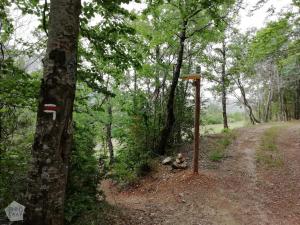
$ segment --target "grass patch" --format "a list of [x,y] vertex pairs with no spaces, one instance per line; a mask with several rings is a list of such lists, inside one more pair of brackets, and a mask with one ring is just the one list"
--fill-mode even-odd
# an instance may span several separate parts
[[228,129],[223,129],[222,133],[221,134],[221,138],[214,143],[210,148],[208,156],[210,160],[216,162],[220,161],[224,158],[226,154],[226,150],[228,147],[236,137],[236,132],[232,130]]
[[278,137],[280,130],[281,127],[277,126],[275,126],[266,130],[263,134],[259,147],[256,152],[256,159],[258,164],[268,167],[281,167],[283,164],[283,157],[278,148],[277,143],[276,145],[276,140]]
[[[222,133],[224,125],[222,124],[211,124],[209,125],[205,125],[203,129],[201,128],[200,132],[203,134],[209,133],[210,134],[215,134]],[[246,123],[245,121],[237,121],[239,122],[235,122],[229,123],[230,130],[231,129],[243,127],[247,124]]]

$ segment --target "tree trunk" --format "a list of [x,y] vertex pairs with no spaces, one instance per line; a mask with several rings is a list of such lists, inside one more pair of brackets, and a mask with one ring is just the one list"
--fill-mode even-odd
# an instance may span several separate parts
[[112,141],[112,106],[110,100],[108,102],[107,113],[108,117],[108,121],[106,125],[106,141],[108,146],[109,152],[109,164],[112,165],[114,161],[114,153]]
[[153,130],[152,137],[152,148],[155,148],[156,144],[157,144],[156,141],[159,134],[160,125],[159,122],[160,118],[158,117],[160,116],[158,113],[160,101],[159,99],[161,86],[159,78],[160,76],[160,70],[159,65],[161,64],[160,55],[160,47],[158,44],[155,49],[155,58],[156,62],[155,75],[155,83],[154,98],[153,105],[154,103],[153,122],[153,126],[154,126],[152,130]]
[[268,93],[268,97],[266,107],[265,113],[266,111],[265,118],[265,122],[268,122],[271,117],[271,104],[273,96],[272,97],[273,93],[272,86],[273,86],[272,77],[272,71],[270,71],[269,82]]
[[[72,116],[76,85],[77,53],[77,48],[79,28],[79,16],[81,8],[80,0],[52,0],[50,7],[49,32],[46,55],[44,59],[44,70],[40,92],[38,109],[36,130],[32,152],[32,167],[29,176],[28,182],[25,225],[62,225],[64,222],[64,209],[65,193],[68,171],[68,165],[72,140]],[[44,112],[45,108],[45,104],[54,104],[48,106],[48,110],[56,111],[56,116],[52,113]]]
[[194,133],[194,146],[193,165],[193,173],[198,174],[199,160],[199,156],[200,138],[200,79],[196,79],[198,80],[195,80],[195,110]]
[[243,99],[244,105],[248,108],[249,116],[250,120],[252,124],[259,123],[261,122],[255,118],[257,117],[254,116],[252,108],[248,102],[248,100],[247,100],[244,88],[239,78],[238,78],[236,82],[239,88]]
[[175,121],[174,108],[174,104],[175,92],[178,82],[182,65],[183,59],[184,49],[184,45],[186,38],[186,31],[187,21],[183,21],[182,30],[180,36],[179,42],[180,46],[178,53],[177,61],[175,69],[173,73],[173,77],[168,99],[167,106],[167,116],[166,121],[164,127],[161,132],[160,136],[160,140],[157,149],[157,153],[162,155],[165,153],[165,149],[171,132]]
[[228,129],[227,111],[226,108],[227,108],[226,101],[226,66],[226,47],[225,40],[223,40],[222,47],[222,75],[221,79],[222,89],[222,107],[223,121],[224,129]]
[[284,107],[285,117],[288,122],[289,120],[289,115],[288,104],[286,96],[287,95],[283,95],[283,101]]

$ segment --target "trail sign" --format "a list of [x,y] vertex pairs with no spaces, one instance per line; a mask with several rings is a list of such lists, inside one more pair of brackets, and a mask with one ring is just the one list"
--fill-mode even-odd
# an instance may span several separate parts
[[196,68],[196,73],[187,75],[186,76],[182,76],[181,79],[186,80],[193,80],[195,87],[195,111],[194,130],[194,145],[193,164],[193,172],[196,174],[198,174],[199,161],[199,157],[200,137],[200,123],[199,125],[200,119],[200,88],[201,74],[200,76],[201,68],[199,67]]
[[15,201],[14,201],[4,209],[8,218],[11,222],[20,221],[24,220],[23,219],[23,216],[25,208],[26,207],[22,205]]
[[57,105],[53,104],[44,104],[43,111],[46,113],[52,113],[53,117],[53,120],[56,120],[56,115],[57,111],[59,108]]

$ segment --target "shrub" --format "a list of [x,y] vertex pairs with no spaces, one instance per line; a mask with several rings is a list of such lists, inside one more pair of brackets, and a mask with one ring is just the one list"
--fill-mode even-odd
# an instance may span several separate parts
[[94,153],[95,141],[94,139],[96,131],[94,126],[93,128],[92,118],[85,114],[75,114],[74,137],[72,152],[69,168],[69,173],[66,196],[65,214],[65,218],[68,223],[71,224],[85,212],[88,210],[92,210],[96,205],[97,184],[99,183],[98,168],[98,161]]

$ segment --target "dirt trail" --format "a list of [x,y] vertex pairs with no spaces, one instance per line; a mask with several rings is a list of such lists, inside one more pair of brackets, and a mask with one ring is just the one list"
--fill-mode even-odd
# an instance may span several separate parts
[[[189,171],[170,172],[167,167],[159,166],[158,171],[143,181],[140,186],[125,192],[120,192],[108,181],[103,181],[102,188],[105,192],[110,203],[120,206],[124,212],[132,218],[130,224],[152,225],[156,224],[167,225],[281,225],[300,225],[300,123],[290,123],[284,128],[280,129],[279,137],[276,141],[279,151],[283,154],[284,164],[281,168],[267,169],[256,164],[256,150],[260,142],[260,138],[264,132],[274,124],[261,125],[249,128],[238,129],[238,137],[229,149],[229,157],[222,161],[217,169],[212,169],[202,166],[200,176],[192,176]],[[202,159],[200,165],[205,165]],[[186,156],[190,156],[190,150]]]

